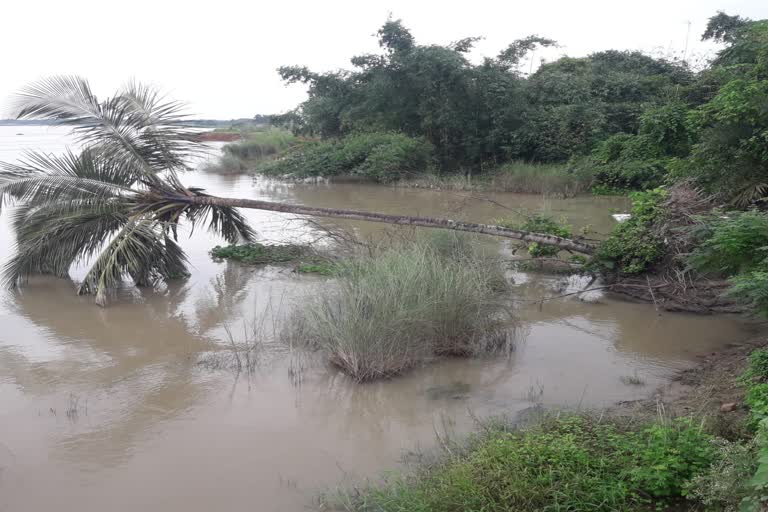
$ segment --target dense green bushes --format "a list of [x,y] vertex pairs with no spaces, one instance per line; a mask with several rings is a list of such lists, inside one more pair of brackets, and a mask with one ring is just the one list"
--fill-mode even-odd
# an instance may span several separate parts
[[654,230],[665,213],[661,204],[666,195],[666,191],[662,189],[655,189],[647,192],[636,192],[631,195],[633,204],[630,218],[624,222],[618,224],[606,240],[599,244],[591,263],[592,267],[605,274],[616,276],[641,273],[647,271],[663,254],[663,241]]
[[523,430],[514,431],[492,428],[471,440],[467,448],[454,451],[444,460],[411,476],[392,479],[383,487],[369,489],[353,499],[350,508],[359,511],[404,511],[461,512],[471,510],[492,512],[514,510],[537,511],[591,511],[646,510],[648,505],[657,505],[686,495],[688,482],[708,468],[716,453],[711,437],[697,425],[683,419],[669,424],[656,424],[632,428],[610,421],[601,422],[589,417],[567,416],[549,420]]
[[351,175],[363,176],[382,182],[389,182],[413,174],[425,172],[431,164],[432,150],[429,144],[421,140],[397,133],[360,133],[340,139],[306,142],[299,145],[277,159],[260,167],[260,172],[270,175],[299,177],[318,176]]
[[689,259],[691,265],[696,269],[703,272],[714,272],[730,278],[731,282],[729,294],[763,313],[768,315],[768,213],[750,210],[745,212],[716,213],[704,219],[698,229],[699,244]]
[[[403,172],[424,171],[431,162],[439,173],[494,174],[493,183],[503,190],[570,195],[593,186],[602,191],[650,189],[682,179],[694,178],[699,185],[742,207],[768,195],[768,109],[768,20],[752,21],[720,13],[712,18],[703,37],[714,38],[725,45],[708,68],[694,74],[685,63],[650,57],[638,52],[604,51],[580,58],[565,57],[544,64],[529,77],[518,71],[521,60],[537,46],[551,46],[555,42],[538,36],[516,40],[496,57],[475,65],[466,57],[476,39],[468,38],[446,46],[418,44],[400,21],[389,20],[378,33],[382,54],[353,57],[354,71],[315,73],[303,67],[283,67],[279,72],[285,81],[307,83],[310,97],[297,109],[283,117],[299,133],[331,140],[360,137],[360,131],[394,132],[423,141],[433,149],[429,158],[421,144],[361,145],[366,154],[348,158],[334,146],[347,142],[330,142],[333,146],[309,146],[273,169],[278,173],[325,175],[354,172],[387,181],[401,177]],[[547,163],[571,161],[566,169],[510,170],[501,165],[508,161]],[[405,152],[417,151],[412,163]]]

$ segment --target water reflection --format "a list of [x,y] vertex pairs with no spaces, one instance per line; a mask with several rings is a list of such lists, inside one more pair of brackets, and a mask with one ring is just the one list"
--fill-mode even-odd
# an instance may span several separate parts
[[[319,485],[334,485],[347,471],[365,476],[395,467],[403,449],[434,444],[434,429],[447,416],[459,432],[473,428],[471,414],[514,414],[540,401],[549,405],[605,406],[615,401],[641,397],[700,354],[750,335],[751,330],[735,319],[656,313],[652,306],[632,304],[604,296],[594,305],[573,298],[538,304],[510,303],[519,319],[515,350],[494,358],[441,360],[392,380],[358,386],[314,356],[303,356],[299,381],[291,377],[296,354],[278,354],[247,379],[227,371],[209,371],[195,364],[201,353],[225,346],[224,325],[237,326],[270,311],[289,310],[325,281],[296,275],[278,268],[251,268],[211,260],[208,250],[219,242],[200,230],[181,241],[194,267],[190,279],[153,290],[126,288],[108,309],[96,307],[90,297],[76,297],[71,282],[49,278],[35,279],[24,291],[4,294],[0,307],[0,422],[0,474],[0,509],[10,510],[131,510],[139,508],[197,511],[226,507],[263,510],[295,510],[304,508]],[[216,194],[421,215],[443,215],[483,222],[508,215],[508,208],[546,209],[579,227],[591,224],[597,232],[611,229],[610,208],[622,209],[626,201],[609,198],[583,198],[561,201],[509,194],[491,194],[486,201],[469,194],[345,184],[331,185],[283,184],[246,177],[192,173],[183,178]],[[285,241],[316,237],[311,228],[295,217],[252,210],[246,214],[264,239]],[[537,274],[515,274],[514,298],[528,300],[556,293],[560,281]],[[325,221],[375,237],[385,226]],[[619,378],[637,372],[648,382],[646,388],[626,387]],[[0,244],[11,247],[12,237],[5,218],[0,219]],[[81,398],[75,419],[66,414],[71,394]],[[60,135],[38,140],[54,149],[62,144]],[[0,127],[0,160],[9,150]],[[486,238],[489,247],[509,247]]]

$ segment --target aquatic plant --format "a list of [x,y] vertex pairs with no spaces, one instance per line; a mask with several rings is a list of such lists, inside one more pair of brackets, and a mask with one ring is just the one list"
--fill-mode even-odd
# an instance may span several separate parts
[[254,243],[240,245],[234,244],[226,246],[216,246],[211,250],[211,254],[214,258],[221,259],[228,259],[240,262],[246,264],[262,264],[286,262],[296,260],[307,252],[307,247],[296,245],[267,245]]

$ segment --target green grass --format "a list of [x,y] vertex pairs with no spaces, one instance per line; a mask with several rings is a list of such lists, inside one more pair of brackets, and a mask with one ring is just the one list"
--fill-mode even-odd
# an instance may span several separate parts
[[503,342],[506,338],[502,323],[504,307],[497,294],[499,287],[506,284],[501,268],[476,253],[471,243],[452,242],[456,235],[450,234],[439,237],[439,241],[420,241],[406,245],[387,248],[372,257],[361,257],[340,265],[336,286],[323,288],[303,305],[296,325],[301,326],[292,335],[323,352],[331,363],[358,381],[366,381],[393,376],[440,355],[468,355]]
[[450,447],[438,462],[420,467],[415,473],[390,477],[385,483],[342,496],[341,500],[346,509],[359,512],[389,512],[538,511],[559,512],[637,510],[649,510],[649,505],[663,506],[678,500],[686,494],[688,481],[706,471],[717,453],[711,438],[697,424],[684,420],[666,424],[631,425],[584,416],[565,416],[545,420],[526,429],[509,431],[498,426],[490,427],[470,439],[467,445]]
[[397,183],[397,185],[407,187],[462,191],[493,191],[543,195],[561,198],[568,198],[591,191],[592,185],[592,175],[585,169],[571,169],[567,164],[540,164],[515,161],[501,165],[498,169],[475,175],[469,178],[463,174],[446,174],[442,175],[424,174],[409,177]]
[[209,165],[206,170],[217,172],[241,172],[253,170],[262,162],[274,157],[297,143],[297,138],[289,131],[272,127],[259,130],[251,130],[242,132],[243,140],[225,145],[222,149],[222,156],[214,163]]
[[520,162],[510,162],[503,165],[491,176],[489,185],[492,190],[500,191],[543,195],[568,198],[589,191],[592,185],[592,175],[584,170],[577,171],[570,169],[566,164],[539,164]]

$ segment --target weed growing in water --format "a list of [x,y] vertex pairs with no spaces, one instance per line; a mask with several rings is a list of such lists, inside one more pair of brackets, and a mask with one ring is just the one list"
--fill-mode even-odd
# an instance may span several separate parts
[[322,289],[303,306],[292,335],[325,353],[330,362],[358,381],[365,381],[392,376],[440,355],[464,356],[474,354],[507,341],[507,333],[504,328],[505,306],[496,293],[504,281],[502,269],[473,250],[470,243],[420,240],[412,243],[384,249],[372,257],[362,257],[341,265],[336,287]]

